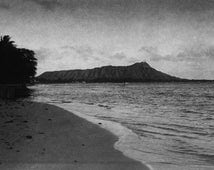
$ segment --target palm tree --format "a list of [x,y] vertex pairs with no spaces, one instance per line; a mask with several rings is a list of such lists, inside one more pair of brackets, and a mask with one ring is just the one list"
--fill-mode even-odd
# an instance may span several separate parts
[[24,84],[33,82],[35,77],[36,72],[37,60],[35,57],[35,53],[31,50],[22,48],[17,48],[14,41],[11,41],[11,37],[9,35],[5,35],[0,37],[0,84]]
[[22,75],[23,81],[25,81],[27,83],[32,83],[33,79],[34,80],[36,73],[37,59],[34,57],[35,55],[34,51],[27,49],[21,48],[23,49],[19,49],[18,52],[19,52],[22,63],[20,63],[22,67],[20,67],[21,72],[22,70]]
[[1,36],[0,40],[0,44],[3,45],[9,46],[7,45],[12,46],[14,47],[15,46],[14,43],[16,42],[9,40],[12,38],[8,35],[4,35],[6,36]]

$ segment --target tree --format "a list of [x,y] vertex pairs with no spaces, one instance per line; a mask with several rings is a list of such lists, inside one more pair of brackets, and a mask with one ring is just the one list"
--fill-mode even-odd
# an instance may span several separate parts
[[6,36],[1,36],[0,41],[0,84],[21,84],[32,83],[34,80],[36,74],[37,58],[36,60],[35,55],[34,51],[28,49],[22,48],[17,48],[14,41],[11,41],[11,37],[8,35],[4,35]]

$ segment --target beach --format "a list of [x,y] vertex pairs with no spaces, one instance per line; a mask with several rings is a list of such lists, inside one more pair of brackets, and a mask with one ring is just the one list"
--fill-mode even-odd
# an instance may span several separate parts
[[56,106],[43,103],[31,102],[0,101],[0,124],[1,128],[0,139],[0,169],[9,170],[59,170],[82,169],[105,170],[109,169],[114,170],[124,169],[122,170],[147,170],[148,168],[141,163],[124,156],[121,152],[114,149],[114,143],[119,139],[108,131],[100,127],[102,123],[93,124],[75,115],[74,114]]

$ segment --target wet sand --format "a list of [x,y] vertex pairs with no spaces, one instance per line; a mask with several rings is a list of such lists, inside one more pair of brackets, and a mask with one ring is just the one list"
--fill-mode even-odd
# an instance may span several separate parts
[[29,102],[24,102],[0,101],[0,169],[9,170],[74,170],[123,170],[147,170],[148,168],[141,163],[126,157],[119,151],[115,150],[113,146],[117,139],[118,138],[106,130],[99,127],[99,124],[95,125],[67,111],[55,106],[41,103]]

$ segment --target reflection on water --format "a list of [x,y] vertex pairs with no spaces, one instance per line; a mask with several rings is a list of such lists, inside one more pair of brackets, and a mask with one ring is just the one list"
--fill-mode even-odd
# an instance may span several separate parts
[[137,134],[141,142],[130,141],[134,146],[132,149],[140,153],[139,158],[150,164],[154,167],[160,167],[157,169],[192,169],[214,169],[214,84],[208,83],[162,83],[130,84],[125,85],[121,84],[107,84],[63,84],[37,85],[33,87],[34,91],[32,99],[36,101],[42,101],[50,103],[70,103],[75,110],[75,102],[82,105],[76,109],[84,114],[88,114],[99,119],[114,121],[119,123],[127,127]]

